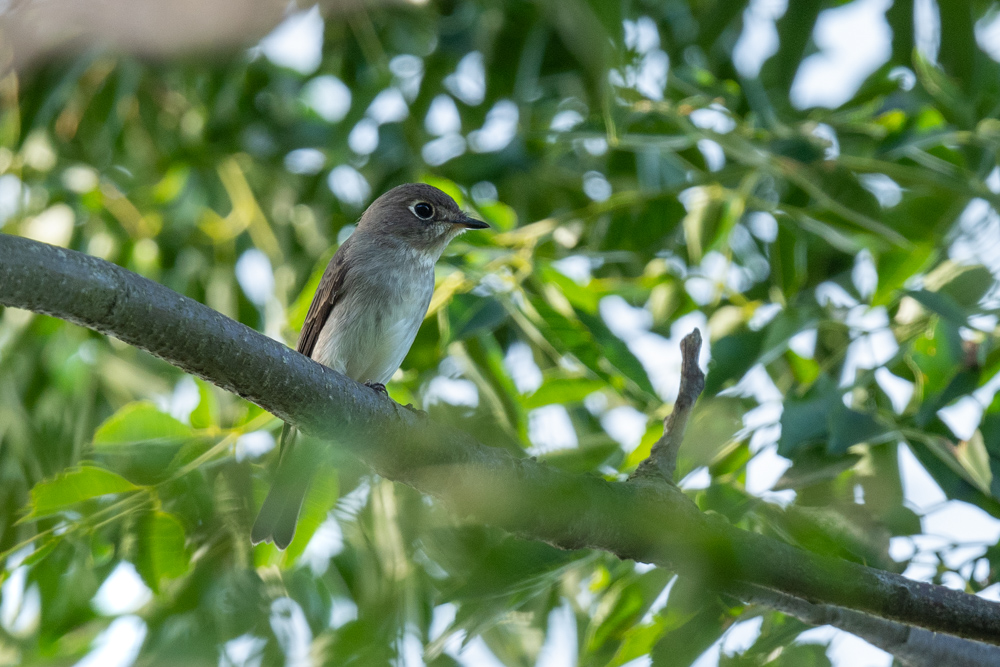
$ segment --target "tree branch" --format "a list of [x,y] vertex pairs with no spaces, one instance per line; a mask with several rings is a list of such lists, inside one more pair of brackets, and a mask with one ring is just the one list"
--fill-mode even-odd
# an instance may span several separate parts
[[938,667],[943,664],[952,667],[1000,667],[1000,647],[981,642],[938,633],[836,606],[810,603],[792,596],[751,584],[737,585],[743,589],[737,597],[745,602],[768,607],[794,617],[810,625],[829,625],[848,632],[893,655],[906,667]]
[[595,476],[572,474],[477,443],[470,436],[425,420],[363,386],[194,301],[120,267],[87,255],[0,233],[0,303],[56,316],[116,337],[253,402],[312,435],[339,443],[386,478],[407,484],[442,501],[452,512],[567,549],[596,548],[621,557],[666,566],[725,590],[738,581],[751,582],[810,601],[850,608],[909,624],[1000,644],[1000,604],[863,566],[807,552],[766,537],[736,529],[720,519],[701,514],[674,486],[610,482]]

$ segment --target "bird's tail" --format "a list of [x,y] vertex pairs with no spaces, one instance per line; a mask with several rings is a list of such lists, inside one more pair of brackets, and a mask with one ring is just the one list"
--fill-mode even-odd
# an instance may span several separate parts
[[286,424],[282,431],[280,460],[272,487],[259,512],[251,532],[251,540],[254,545],[263,542],[272,542],[280,549],[285,549],[292,541],[300,509],[303,502],[310,478],[308,467],[305,463],[305,448],[293,446],[295,431]]

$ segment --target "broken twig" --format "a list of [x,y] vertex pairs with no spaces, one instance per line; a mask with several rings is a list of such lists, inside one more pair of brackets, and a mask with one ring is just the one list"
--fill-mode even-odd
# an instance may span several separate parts
[[649,457],[640,464],[629,478],[633,479],[660,477],[673,484],[677,456],[693,406],[705,387],[705,377],[698,364],[698,360],[702,342],[700,331],[696,328],[681,340],[682,363],[679,393],[672,411],[664,420],[664,434],[652,447]]

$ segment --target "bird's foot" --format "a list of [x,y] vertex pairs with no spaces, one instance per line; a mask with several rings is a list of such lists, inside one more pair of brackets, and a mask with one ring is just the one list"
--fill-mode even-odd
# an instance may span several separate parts
[[427,412],[415,407],[412,403],[407,403],[404,407],[419,417],[423,418],[427,418],[428,414]]
[[365,385],[376,392],[385,396],[389,396],[388,395],[385,385],[381,383],[366,382]]

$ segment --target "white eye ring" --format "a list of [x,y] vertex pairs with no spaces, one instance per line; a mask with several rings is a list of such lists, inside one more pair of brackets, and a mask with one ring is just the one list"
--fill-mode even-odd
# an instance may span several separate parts
[[434,207],[429,203],[422,201],[418,201],[409,207],[416,217],[422,220],[430,220],[434,215]]

